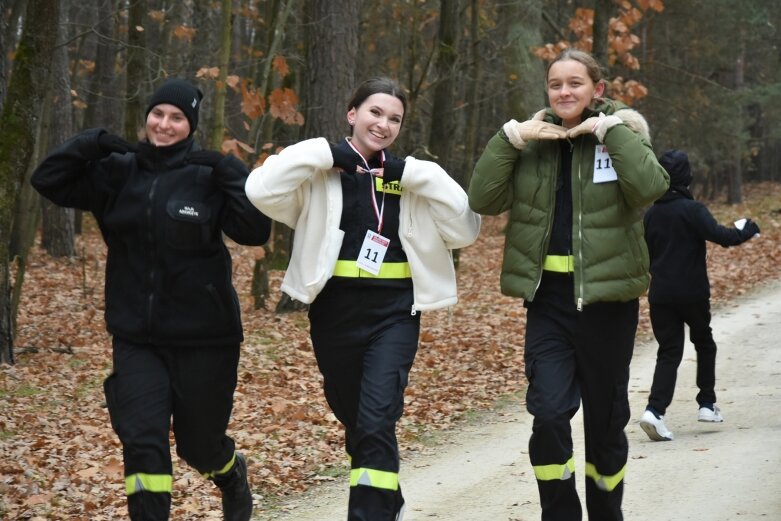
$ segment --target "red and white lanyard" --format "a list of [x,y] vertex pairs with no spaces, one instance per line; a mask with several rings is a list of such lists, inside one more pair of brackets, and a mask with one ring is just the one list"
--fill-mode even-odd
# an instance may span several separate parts
[[360,173],[369,173],[372,178],[371,182],[369,183],[370,193],[370,197],[375,215],[377,217],[378,223],[377,233],[381,234],[383,226],[384,220],[385,192],[383,189],[382,198],[382,202],[380,207],[378,207],[375,194],[374,182],[374,175],[375,171],[383,172],[384,167],[385,155],[384,150],[380,150],[380,161],[381,165],[380,169],[371,169],[366,159],[348,139],[347,142],[352,149],[359,155],[364,163],[365,168],[365,172],[357,172]]

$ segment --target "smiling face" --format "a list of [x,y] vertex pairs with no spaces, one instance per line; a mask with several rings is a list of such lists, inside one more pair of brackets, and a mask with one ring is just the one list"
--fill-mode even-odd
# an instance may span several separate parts
[[389,147],[396,139],[400,130],[404,114],[404,107],[401,100],[394,96],[383,93],[375,93],[365,99],[358,107],[354,107],[347,112],[348,123],[353,127],[351,144],[367,159],[376,155],[379,151]]
[[190,125],[188,120],[180,108],[170,104],[159,104],[152,108],[147,116],[146,125],[146,132],[147,138],[151,144],[160,147],[173,145],[187,138],[190,133]]
[[555,62],[551,66],[548,72],[547,85],[547,91],[551,107],[558,116],[562,119],[564,127],[571,128],[580,123],[583,110],[587,108],[595,97],[601,96],[604,91],[604,83],[600,82],[595,84],[588,73],[587,67],[578,61],[569,59]]

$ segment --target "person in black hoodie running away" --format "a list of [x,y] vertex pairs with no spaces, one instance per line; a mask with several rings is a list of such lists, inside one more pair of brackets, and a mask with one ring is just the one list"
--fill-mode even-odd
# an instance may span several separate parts
[[111,422],[122,444],[129,515],[132,520],[168,520],[173,479],[168,433],[173,426],[177,455],[220,488],[225,521],[247,521],[251,518],[252,502],[245,461],[226,432],[231,413],[243,332],[238,298],[231,281],[231,256],[223,241],[223,233],[240,244],[261,245],[269,238],[270,220],[251,205],[243,189],[249,170],[238,158],[199,148],[194,138],[202,92],[187,81],[172,78],[158,88],[152,96],[146,112],[146,138],[136,146],[100,128],[82,131],[51,152],[32,174],[32,185],[43,195],[58,205],[92,211],[107,246],[105,282],[105,320],[113,342],[113,371],[103,384]]
[[683,356],[685,338],[684,324],[688,325],[697,356],[696,382],[699,389],[696,399],[699,406],[698,420],[702,422],[722,422],[723,418],[716,404],[715,385],[715,365],[717,349],[710,326],[710,288],[706,263],[706,240],[725,247],[736,246],[759,234],[759,226],[750,219],[737,221],[735,227],[720,226],[705,205],[694,200],[688,187],[692,180],[691,168],[687,154],[679,150],[668,150],[660,157],[660,163],[670,175],[670,188],[646,213],[644,218],[645,236],[649,251],[651,279],[648,297],[653,333],[659,345],[653,381],[647,407],[638,423],[653,441],[670,441],[674,437],[664,424],[664,415],[672,400],[678,368]]

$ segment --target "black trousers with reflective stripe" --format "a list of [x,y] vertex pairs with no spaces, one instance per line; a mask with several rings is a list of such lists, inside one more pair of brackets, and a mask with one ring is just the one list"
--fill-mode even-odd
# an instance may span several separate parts
[[[112,425],[122,444],[125,477],[139,474],[156,475],[172,475],[169,433],[173,427],[177,455],[201,473],[209,473],[223,468],[232,459],[235,448],[233,440],[226,435],[237,379],[239,345],[216,347],[155,347],[130,343],[114,337],[113,344],[113,372],[103,383]],[[128,497],[130,516],[133,520],[167,520],[170,508],[170,493],[150,492],[135,492]]]
[[712,335],[710,305],[709,299],[699,302],[650,304],[650,316],[654,335],[659,345],[653,381],[648,404],[660,414],[664,415],[673,398],[677,377],[677,371],[683,357],[685,341],[685,324],[689,326],[690,339],[695,348],[697,357],[696,383],[699,391],[695,399],[699,405],[716,403],[715,384],[715,372],[717,347]]
[[[582,400],[585,437],[586,462],[592,465],[600,476],[615,476],[624,470],[627,461],[628,445],[624,430],[630,418],[628,398],[629,365],[632,357],[639,305],[637,300],[624,303],[595,303],[578,312],[573,304],[536,302],[527,304],[528,309],[526,330],[525,369],[529,385],[527,391],[527,409],[534,416],[533,429],[529,444],[530,459],[534,467],[565,465],[573,456],[573,446],[570,423]],[[538,480],[543,521],[577,521],[583,516],[573,474],[567,479]],[[590,520],[617,521],[623,519],[621,510],[623,479],[610,490],[606,490],[590,477],[586,481],[586,504]]]
[[[403,398],[409,375],[417,350],[421,314],[411,315],[413,299],[411,287],[401,288],[377,287],[373,283],[364,286],[351,282],[343,283],[333,278],[310,307],[311,336],[318,365],[324,379],[324,391],[327,402],[345,429],[345,444],[353,469],[368,469],[394,474],[399,473],[399,454],[395,429],[403,411]],[[359,484],[350,488],[348,521],[393,521],[403,502],[400,488],[396,490]]]

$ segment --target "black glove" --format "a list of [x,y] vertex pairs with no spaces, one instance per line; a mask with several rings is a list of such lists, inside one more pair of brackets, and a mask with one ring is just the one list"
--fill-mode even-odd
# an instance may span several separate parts
[[341,147],[334,145],[330,145],[331,152],[334,160],[334,167],[339,168],[347,173],[354,174],[358,165],[363,166],[363,160],[351,147],[347,148]]
[[122,138],[116,135],[105,132],[99,135],[98,140],[98,144],[102,151],[108,155],[113,152],[124,154],[130,152],[137,152],[137,147],[131,144]]
[[760,229],[756,223],[750,219],[749,218],[741,231],[740,229],[740,234],[742,238],[747,240],[751,238],[760,233]]
[[188,163],[210,166],[214,168],[226,157],[219,152],[208,150],[192,151],[187,159]]
[[384,164],[383,183],[399,182],[401,180],[406,164],[405,160],[399,160],[387,159]]

